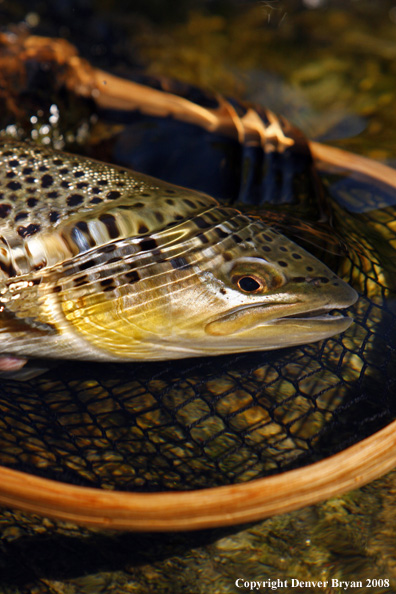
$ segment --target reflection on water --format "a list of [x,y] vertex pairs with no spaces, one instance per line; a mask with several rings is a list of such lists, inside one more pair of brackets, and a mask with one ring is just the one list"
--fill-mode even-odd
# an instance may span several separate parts
[[[341,449],[394,419],[395,318],[394,309],[396,236],[394,194],[330,173],[323,176],[335,232],[325,224],[317,225],[309,203],[304,221],[288,230],[291,236],[307,245],[362,294],[351,312],[355,322],[344,334],[321,343],[283,351],[163,365],[109,366],[104,372],[93,365],[65,366],[22,384],[9,380],[1,383],[0,463],[72,483],[130,490],[185,489],[244,481],[313,461]],[[130,552],[136,542],[128,536],[103,536],[19,513],[2,515],[6,582],[40,592],[138,591],[173,591],[236,592],[235,579],[245,574],[249,579],[279,578],[320,579],[359,579],[394,576],[392,535],[394,515],[387,492],[394,493],[392,474],[375,485],[318,506],[276,518],[237,533],[179,537],[137,538],[143,553]],[[368,2],[356,3],[350,14],[338,3],[291,2],[252,4],[236,15],[236,7],[222,3],[223,11],[213,15],[197,11],[185,15],[186,22],[163,25],[137,17],[139,25],[134,43],[140,62],[148,64],[149,72],[174,75],[230,93],[256,98],[279,97],[285,92],[284,104],[308,129],[317,126],[307,111],[333,111],[327,122],[348,118],[350,108],[368,124],[364,137],[344,139],[339,144],[387,158],[395,145],[390,133],[393,124],[393,22],[387,15],[392,3],[384,2],[374,15]],[[287,230],[287,217],[295,216],[295,206],[273,206],[266,216],[276,218],[282,231]],[[270,70],[273,88],[261,93],[261,69]],[[304,95],[304,104],[293,103],[288,92],[295,84]],[[332,237],[332,250],[317,244],[319,232]],[[158,154],[169,153],[169,132],[156,147]],[[54,545],[66,555],[65,568],[56,554],[46,562]],[[97,135],[108,143],[116,129],[108,126]],[[189,171],[202,173],[199,150]],[[372,36],[373,18],[381,29],[381,39]],[[24,576],[17,576],[16,565],[28,566]],[[372,588],[370,592],[391,592],[385,588]],[[85,565],[79,558],[81,553],[89,558]],[[52,21],[48,13],[40,24]],[[120,26],[114,10],[115,30]],[[92,561],[99,553],[102,563]],[[274,72],[283,77],[277,83]],[[112,547],[120,554],[116,560]]]

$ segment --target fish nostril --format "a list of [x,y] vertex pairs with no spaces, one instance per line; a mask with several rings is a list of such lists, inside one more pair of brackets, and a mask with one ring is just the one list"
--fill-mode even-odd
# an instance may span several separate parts
[[306,277],[305,280],[306,282],[315,286],[318,286],[322,284],[325,284],[329,282],[329,278],[325,277]]
[[319,277],[307,277],[306,276],[305,281],[311,285],[315,286],[316,287],[320,286],[321,282]]
[[301,283],[305,282],[312,285],[317,286],[321,285],[319,284],[324,284],[329,282],[329,279],[326,277],[311,277],[307,276],[307,277],[302,276],[300,277],[293,277],[291,280],[295,283]]

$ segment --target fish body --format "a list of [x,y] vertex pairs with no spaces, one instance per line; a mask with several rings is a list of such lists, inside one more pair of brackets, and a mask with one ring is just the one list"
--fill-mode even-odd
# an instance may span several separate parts
[[39,357],[112,361],[169,359],[279,348],[321,340],[346,329],[352,320],[342,315],[328,315],[333,310],[347,307],[356,301],[357,293],[317,259],[259,219],[221,205],[210,196],[168,184],[128,170],[34,145],[3,139],[0,148],[0,222],[0,352],[3,357]]

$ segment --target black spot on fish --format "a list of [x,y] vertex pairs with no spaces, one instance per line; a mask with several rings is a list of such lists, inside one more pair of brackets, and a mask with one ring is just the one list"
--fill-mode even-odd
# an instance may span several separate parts
[[96,197],[90,200],[91,205],[92,204],[98,204],[102,202],[104,200],[100,199],[102,198]]
[[65,167],[59,170],[59,172],[63,174],[68,174],[69,172],[69,168],[67,167]]
[[197,236],[197,238],[202,242],[200,243],[205,244],[209,243],[209,240],[207,236],[203,233],[199,233]]
[[270,235],[263,233],[262,236],[266,241],[271,242],[273,241],[273,239]]
[[282,267],[286,267],[288,266],[287,262],[283,261],[278,261],[278,264]]
[[12,178],[16,177],[16,173],[12,171],[10,171],[6,173],[6,177],[8,178]]
[[18,234],[23,238],[33,235],[38,232],[41,228],[39,224],[30,224],[26,227],[21,226],[17,228],[17,230]]
[[37,205],[38,201],[38,199],[34,198],[29,198],[27,201],[27,203],[28,207],[32,208]]
[[280,246],[280,251],[284,252],[288,252],[288,248],[287,248],[284,246]]
[[4,204],[0,205],[0,218],[5,218],[8,216],[12,209],[12,206],[8,204]]
[[67,198],[67,202],[68,206],[75,206],[80,205],[83,201],[83,196],[79,194],[72,194]]
[[81,286],[87,283],[88,278],[89,277],[85,274],[81,276],[76,278],[74,281],[75,286]]
[[219,237],[220,238],[225,238],[229,236],[229,233],[225,232],[225,231],[218,227],[217,228],[216,226],[215,231]]
[[15,217],[14,221],[16,222],[20,220],[26,219],[28,217],[28,213],[24,212],[22,212],[15,216]]
[[115,286],[114,285],[113,280],[112,278],[108,278],[100,281],[100,285],[104,287],[111,285]]
[[84,221],[78,221],[75,226],[80,230],[86,233],[88,233],[88,226],[86,222]]
[[326,277],[319,277],[319,280],[324,284],[328,283],[329,281],[330,280]]
[[11,277],[16,275],[16,272],[12,264],[8,263],[8,264],[0,260],[0,268],[6,275],[7,276]]
[[52,192],[48,192],[47,196],[49,197],[47,198],[57,198],[59,196],[59,192],[55,191],[50,191]]
[[78,268],[80,271],[89,269],[90,268],[96,265],[97,263],[94,259],[90,259],[82,263],[78,266]]
[[232,236],[232,240],[236,243],[238,244],[242,242],[243,242],[243,238],[242,238],[238,235],[237,234],[233,234]]
[[54,286],[52,290],[54,293],[58,293],[62,290],[61,286],[56,286],[55,287]]
[[128,280],[129,283],[132,284],[140,280],[140,276],[138,272],[134,270],[131,271],[125,274],[125,276]]
[[58,166],[63,165],[63,160],[59,159],[55,159],[54,158],[53,163]]
[[158,212],[159,211],[154,211],[153,213],[156,219],[159,223],[162,223],[164,221],[164,217],[163,217],[162,213]]
[[98,185],[103,186],[107,186],[109,182],[107,181],[109,180],[105,180],[103,179],[98,181]]
[[313,271],[313,267],[309,266],[308,267],[307,265],[306,270],[310,272]]
[[111,239],[117,238],[119,235],[119,231],[117,227],[115,218],[113,215],[109,214],[102,214],[99,218],[100,221],[105,225]]
[[39,167],[39,171],[42,172],[48,171],[49,168],[47,166],[43,165],[42,165]]
[[157,247],[157,243],[155,239],[151,238],[148,238],[141,241],[140,241],[139,245],[141,250],[143,251],[152,250],[156,248]]
[[30,176],[26,178],[26,183],[36,183],[36,181],[37,181],[35,177]]
[[49,174],[45,174],[41,179],[41,185],[43,188],[47,188],[51,186],[54,182],[54,181],[53,177]]
[[54,223],[58,221],[60,216],[58,212],[54,211],[51,211],[49,214],[49,218],[50,222]]
[[261,247],[262,250],[267,252],[271,252],[272,251],[271,247],[265,245]]
[[140,202],[138,202],[133,205],[135,209],[136,208],[141,208],[145,206],[144,203]]
[[88,183],[86,182],[80,182],[76,184],[76,187],[79,189],[83,189],[87,187],[88,187]]
[[189,267],[188,261],[183,257],[178,257],[170,260],[170,262],[173,268],[176,269],[182,269],[188,267]]
[[65,180],[60,183],[60,185],[61,187],[67,189],[70,187],[70,183],[67,181]]
[[20,163],[19,162],[17,159],[14,159],[9,161],[9,165],[12,167],[18,167]]
[[240,225],[239,221],[237,220],[232,219],[228,219],[228,224],[231,225],[232,228],[238,228]]
[[97,194],[101,193],[102,189],[96,186],[94,186],[91,191],[92,191],[93,194]]
[[7,184],[7,186],[8,188],[14,191],[15,191],[19,190],[22,186],[20,182],[14,181],[12,181]]
[[119,198],[121,195],[122,194],[118,191],[114,190],[107,193],[106,196],[108,199],[113,200]]
[[190,200],[188,199],[184,199],[184,203],[191,208],[195,208],[195,204]]
[[116,250],[117,248],[117,246],[113,245],[105,245],[99,250],[101,254],[102,253],[110,253]]
[[291,254],[294,259],[302,259],[302,256],[300,254],[296,253],[293,253]]
[[205,229],[209,228],[211,225],[211,224],[201,217],[195,217],[193,220],[193,221],[197,226],[198,228]]
[[206,218],[210,221],[214,223],[218,222],[218,216],[216,216],[216,214],[212,212],[206,212],[205,215]]
[[84,171],[80,170],[74,172],[74,176],[75,178],[79,178],[85,175]]
[[22,173],[26,175],[28,175],[33,172],[33,168],[31,167],[26,167],[22,169]]
[[141,234],[147,233],[149,230],[146,225],[142,224],[141,224],[138,229],[138,233]]
[[165,189],[165,193],[168,194],[176,194],[176,191],[172,189]]
[[144,193],[139,194],[144,197],[150,197],[151,194],[146,192]]

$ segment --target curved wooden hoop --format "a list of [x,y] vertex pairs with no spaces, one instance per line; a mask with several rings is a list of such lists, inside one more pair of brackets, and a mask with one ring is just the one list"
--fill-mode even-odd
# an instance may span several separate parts
[[324,145],[310,140],[308,143],[316,165],[319,170],[323,169],[327,170],[331,169],[349,174],[358,179],[366,179],[374,178],[377,183],[383,184],[396,190],[396,170],[388,166],[365,157],[334,147]]
[[[121,530],[152,531],[188,530],[219,527],[263,519],[272,515],[289,512],[364,485],[389,471],[396,466],[396,420],[388,426],[344,451],[312,465],[246,483],[185,492],[129,493],[76,486],[46,479],[0,466],[0,505],[36,513],[60,520],[71,521],[81,525]],[[373,177],[380,182],[396,189],[396,172],[391,168],[336,148],[326,146],[311,142],[310,147],[319,168],[331,165],[345,171],[351,171],[356,176]]]
[[[189,530],[230,525],[262,519],[275,514],[288,512],[358,487],[375,479],[396,466],[396,420],[370,437],[335,455],[312,465],[273,476],[235,485],[186,492],[146,493],[128,493],[81,487],[41,478],[0,466],[0,505],[24,510],[61,520],[72,521],[82,525],[124,530],[149,531]],[[67,86],[79,95],[93,98],[100,106],[121,109],[137,108],[152,115],[171,115],[183,121],[192,122],[212,131],[217,130],[227,134],[257,137],[259,143],[265,138],[265,130],[259,118],[250,109],[237,131],[227,101],[219,101],[220,108],[213,111],[198,106],[183,98],[127,81],[93,68],[78,56],[76,50],[64,41],[29,36],[23,47],[25,58],[33,57],[39,59],[42,52],[51,52],[52,59],[68,66]],[[332,167],[349,172],[355,177],[373,178],[389,187],[396,189],[396,172],[389,167],[339,149],[310,142],[310,148],[319,169]]]
[[128,493],[75,486],[37,477],[0,466],[0,505],[16,508],[61,520],[72,521],[82,525],[124,530],[149,531],[188,530],[225,526],[257,520],[276,514],[288,512],[320,501],[366,484],[392,469],[396,464],[396,421],[363,441],[331,457],[312,465],[278,475],[240,484],[187,492],[143,493]]

